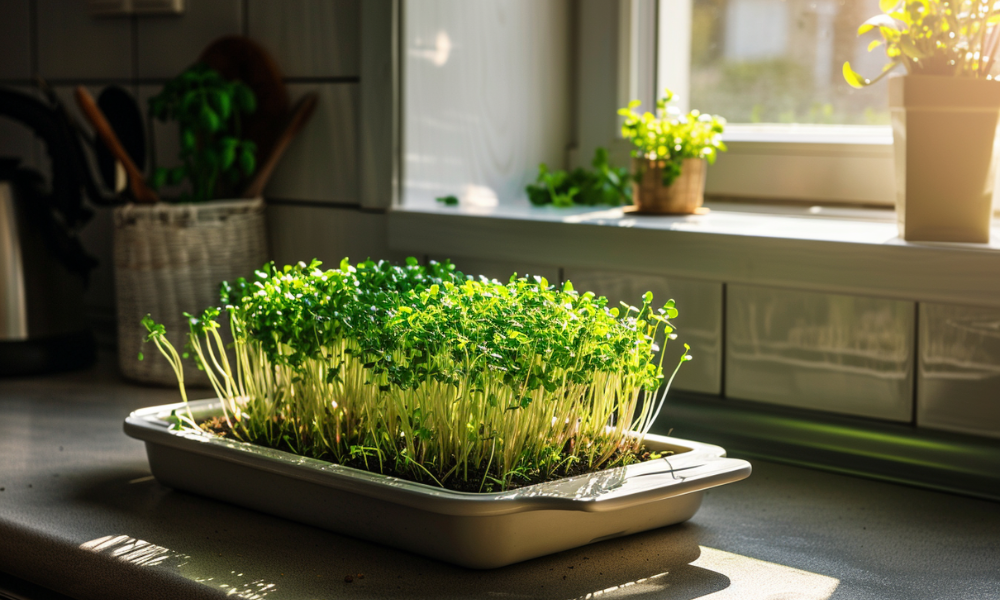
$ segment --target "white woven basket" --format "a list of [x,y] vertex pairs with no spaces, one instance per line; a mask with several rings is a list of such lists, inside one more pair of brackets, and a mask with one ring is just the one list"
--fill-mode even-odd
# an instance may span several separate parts
[[[220,282],[251,276],[268,258],[263,199],[250,200],[224,200],[193,204],[126,205],[116,209],[114,215],[114,258],[118,324],[119,365],[124,377],[143,382],[170,385],[176,384],[176,377],[169,364],[152,345],[142,343],[147,332],[140,322],[147,313],[165,326],[168,337],[179,350],[184,346],[188,325],[183,313],[200,314],[206,307],[219,304]],[[191,385],[208,385],[207,377],[189,361],[185,361],[184,370],[185,383]],[[145,360],[137,360],[140,350]]]

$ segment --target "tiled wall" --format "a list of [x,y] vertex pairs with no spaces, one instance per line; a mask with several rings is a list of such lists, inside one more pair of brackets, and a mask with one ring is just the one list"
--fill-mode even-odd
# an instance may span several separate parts
[[[85,0],[0,0],[0,85],[31,91],[31,78],[37,74],[47,79],[73,111],[72,88],[84,83],[95,96],[105,85],[119,85],[136,95],[142,107],[164,82],[188,66],[209,42],[227,33],[249,35],[272,53],[284,73],[292,101],[314,89],[321,97],[313,119],[287,152],[266,191],[272,254],[281,263],[320,257],[333,263],[348,255],[353,259],[400,258],[387,249],[383,209],[388,203],[389,163],[362,164],[362,150],[390,144],[391,128],[367,125],[360,97],[391,98],[391,72],[384,68],[391,55],[391,0],[187,0],[183,16],[100,18],[89,16]],[[102,208],[82,232],[86,247],[102,261],[87,296],[88,312],[106,323],[114,322],[110,213]],[[26,129],[0,118],[0,155],[24,157],[28,163],[47,172],[38,144]],[[175,129],[157,123],[154,151],[160,165],[171,165],[179,149]],[[376,133],[363,141],[359,133],[364,127]],[[361,31],[370,32],[371,42],[363,38]]]

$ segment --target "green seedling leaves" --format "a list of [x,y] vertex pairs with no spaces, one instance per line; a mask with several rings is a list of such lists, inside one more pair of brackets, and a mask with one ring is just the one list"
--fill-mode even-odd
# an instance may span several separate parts
[[[189,316],[189,356],[213,379],[218,394],[229,402],[233,436],[316,456],[362,462],[369,468],[394,468],[435,485],[455,477],[473,482],[473,488],[494,480],[499,488],[572,464],[602,465],[616,455],[627,429],[607,427],[616,423],[647,423],[653,416],[638,399],[663,385],[662,346],[673,333],[665,318],[677,315],[672,301],[656,308],[652,293],[643,294],[641,308],[624,303],[622,309],[608,307],[607,300],[590,292],[578,293],[569,282],[554,287],[543,277],[515,275],[506,281],[467,277],[448,261],[423,264],[410,256],[402,266],[368,260],[353,264],[346,258],[333,270],[316,260],[286,266],[264,265],[250,282],[242,280],[220,286],[220,305]],[[161,326],[148,317],[142,321],[162,352],[172,353]],[[221,336],[223,322],[234,336],[231,346]]]

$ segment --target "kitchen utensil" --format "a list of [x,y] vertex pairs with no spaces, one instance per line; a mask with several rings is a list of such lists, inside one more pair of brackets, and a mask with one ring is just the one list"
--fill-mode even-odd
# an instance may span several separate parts
[[83,86],[78,86],[75,91],[75,97],[79,106],[97,134],[106,145],[116,159],[120,161],[128,173],[130,189],[137,202],[142,203],[154,203],[159,201],[158,195],[146,185],[144,177],[121,144],[113,130],[87,90]]
[[261,196],[276,166],[290,143],[308,121],[314,112],[318,101],[318,96],[317,92],[311,92],[299,101],[292,116],[280,137],[276,141],[270,154],[266,160],[260,167],[249,185],[243,193],[243,198],[253,198]]
[[[121,86],[108,86],[102,90],[97,99],[97,106],[105,116],[109,124],[124,148],[140,172],[145,170],[147,154],[145,125],[142,112],[133,96]],[[119,192],[127,185],[126,175],[119,163],[104,144],[96,144],[95,149],[96,161],[102,179],[108,189]]]

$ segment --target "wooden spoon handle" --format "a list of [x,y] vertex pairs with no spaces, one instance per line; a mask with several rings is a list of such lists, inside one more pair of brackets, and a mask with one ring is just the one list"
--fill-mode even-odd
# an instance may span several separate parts
[[318,95],[315,91],[302,98],[294,110],[294,114],[285,129],[275,143],[271,154],[261,166],[256,175],[243,193],[243,198],[255,198],[261,195],[281,157],[293,139],[312,116],[318,101]]
[[83,113],[94,128],[96,133],[108,148],[116,159],[122,163],[129,177],[130,188],[137,202],[142,203],[155,203],[159,201],[157,194],[145,184],[143,176],[121,144],[116,135],[92,97],[83,86],[78,86],[75,90],[75,98]]

